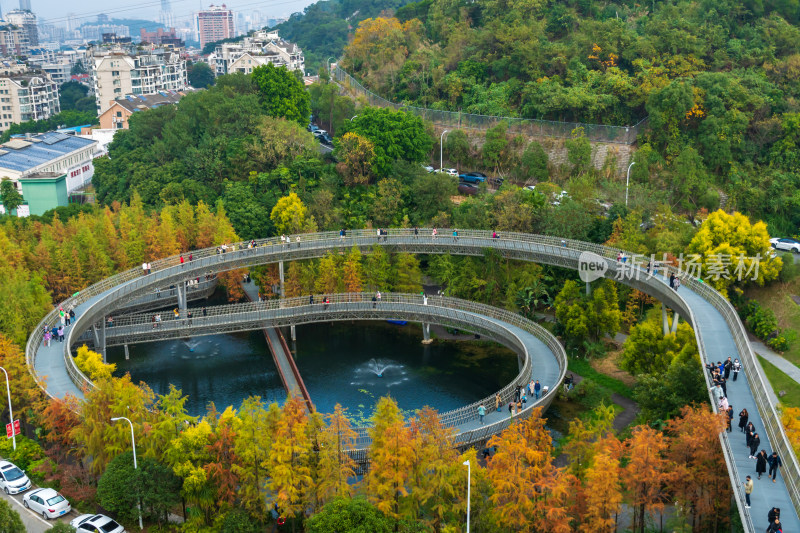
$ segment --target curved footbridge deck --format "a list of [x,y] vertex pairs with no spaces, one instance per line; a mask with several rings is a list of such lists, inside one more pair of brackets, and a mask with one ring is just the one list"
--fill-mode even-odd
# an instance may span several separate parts
[[[388,235],[379,239],[372,231],[353,231],[343,238],[333,232],[293,236],[291,245],[281,244],[276,238],[258,241],[256,248],[236,243],[228,253],[219,254],[212,248],[193,252],[193,261],[181,264],[178,256],[152,262],[152,274],[143,275],[139,269],[123,272],[90,287],[61,305],[75,306],[78,316],[64,345],[42,346],[42,326],[55,324],[58,319],[57,309],[50,313],[31,336],[26,351],[28,366],[37,378],[47,376],[46,387],[47,393],[58,397],[70,391],[80,397],[80,388],[92,385],[77,369],[67,347],[73,344],[83,332],[91,329],[96,338],[104,343],[103,321],[109,313],[159,286],[168,286],[209,273],[248,267],[255,265],[321,257],[328,253],[344,254],[353,246],[368,254],[375,245],[403,252],[426,254],[483,255],[488,248],[505,257],[574,269],[578,269],[582,252],[594,252],[605,265],[603,274],[651,295],[690,323],[694,327],[702,362],[715,362],[731,356],[739,358],[745,368],[740,380],[728,386],[729,400],[736,410],[747,408],[761,437],[761,446],[768,451],[777,451],[784,461],[777,482],[758,480],[752,496],[752,508],[745,508],[742,486],[745,476],[754,474],[754,465],[738,433],[720,434],[720,440],[745,531],[755,531],[753,516],[760,529],[770,507],[781,507],[784,531],[800,531],[800,468],[767,391],[769,385],[747,339],[746,332],[731,304],[714,290],[698,280],[682,276],[682,285],[678,293],[667,286],[664,276],[677,271],[669,267],[661,267],[660,276],[650,276],[643,269],[614,260],[622,250],[583,242],[529,234],[508,233],[494,239],[488,231],[460,231],[458,237],[442,236],[432,238],[430,229],[423,229],[416,235],[410,229],[390,229]],[[499,421],[485,428],[502,429]],[[441,228],[440,236],[452,232]],[[709,376],[704,372],[706,383],[710,387]]]

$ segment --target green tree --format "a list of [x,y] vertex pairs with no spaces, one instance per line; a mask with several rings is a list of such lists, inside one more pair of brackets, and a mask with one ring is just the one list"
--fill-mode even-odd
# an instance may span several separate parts
[[405,253],[398,253],[393,256],[393,280],[394,278],[393,290],[399,292],[416,294],[422,291],[422,274],[419,262],[416,255]]
[[259,98],[263,107],[267,114],[273,117],[279,117],[296,122],[302,126],[306,126],[310,117],[310,99],[303,83],[298,74],[293,71],[289,71],[285,66],[275,67],[271,62],[266,65],[256,67],[252,73],[252,79],[259,92]]
[[194,62],[187,65],[187,72],[189,84],[196,89],[204,89],[214,84],[215,77],[214,73],[208,64],[204,62]]
[[390,258],[385,249],[379,245],[375,245],[370,253],[365,260],[363,269],[364,279],[364,285],[369,289],[375,291],[390,291],[392,287],[390,283],[392,275]]
[[226,513],[221,521],[221,531],[233,533],[259,533],[264,531],[263,525],[254,517],[247,512],[241,509],[232,509]]
[[411,213],[413,222],[420,225],[425,224],[441,212],[449,213],[452,206],[451,197],[457,193],[457,183],[455,178],[443,173],[428,173],[421,169],[421,173],[416,178],[411,186],[412,202],[415,208]]
[[59,86],[59,100],[61,112],[70,111],[77,111],[87,113],[96,113],[96,102],[94,97],[88,95],[89,89],[86,85],[75,81],[69,81]]
[[0,533],[17,533],[26,530],[19,515],[6,500],[0,500]]
[[467,134],[462,130],[455,130],[448,133],[445,138],[444,147],[444,154],[448,160],[456,163],[457,167],[462,167],[466,165],[470,162],[472,155],[472,148]]
[[496,172],[500,171],[507,157],[506,150],[508,146],[508,141],[506,135],[507,128],[503,122],[493,127],[488,129],[485,134],[485,141],[482,149],[483,163],[487,168],[491,168]]
[[658,146],[669,156],[677,155],[680,148],[681,126],[687,114],[695,105],[691,85],[681,80],[674,80],[666,86],[658,90],[651,92],[648,98],[646,107],[650,118],[650,125],[651,137]]
[[138,515],[137,505],[141,500],[143,516],[147,519],[160,523],[167,523],[169,513],[180,501],[180,480],[165,466],[151,459],[144,457],[137,457],[137,468],[133,469],[133,452],[124,452],[116,457],[109,464],[98,483],[98,500],[102,506],[124,521],[134,522]]
[[664,375],[674,359],[680,355],[698,354],[694,332],[686,322],[679,322],[676,333],[669,333],[664,336],[661,314],[659,310],[654,308],[648,313],[647,318],[631,328],[630,334],[624,344],[619,366],[635,375],[643,374]]
[[549,171],[548,167],[549,157],[540,143],[533,141],[526,148],[521,157],[519,168],[517,173],[519,178],[523,180],[528,180],[545,181],[549,179]]
[[571,138],[566,140],[565,144],[567,151],[568,160],[573,166],[573,174],[580,174],[588,171],[591,166],[591,153],[592,149],[591,144],[585,135],[583,127],[575,128],[571,133]]
[[3,178],[0,182],[0,199],[2,202],[7,214],[11,214],[24,202],[22,195],[17,190],[13,182],[8,178]]
[[403,198],[404,187],[398,180],[391,178],[384,178],[378,182],[378,189],[376,198],[373,207],[374,222],[377,227],[389,227],[398,226],[402,219],[404,203]]
[[321,511],[311,517],[306,523],[306,530],[310,533],[326,533],[334,531],[345,531],[355,533],[391,533],[394,529],[395,522],[384,515],[372,505],[363,499],[359,498],[345,498],[335,500],[325,505]]
[[354,132],[364,137],[374,144],[375,156],[375,169],[378,176],[385,177],[389,175],[393,164],[396,160],[405,160],[417,162],[425,161],[433,145],[433,140],[427,132],[424,123],[419,117],[403,111],[397,111],[387,108],[365,107],[359,110],[359,114],[354,120],[345,122],[342,127],[341,133]]

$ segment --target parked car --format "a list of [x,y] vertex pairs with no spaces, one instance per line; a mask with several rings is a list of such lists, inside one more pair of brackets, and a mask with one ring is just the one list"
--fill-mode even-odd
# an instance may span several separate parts
[[792,238],[773,238],[769,240],[773,248],[780,250],[790,251],[794,253],[800,253],[800,241]]
[[475,185],[464,182],[460,182],[458,186],[458,193],[465,195],[475,195],[479,193],[479,188]]
[[332,139],[328,133],[325,133],[317,137],[320,142],[327,145],[332,145]]
[[536,187],[535,185],[527,185],[529,186],[525,186],[524,189],[530,191],[535,191]]
[[433,166],[427,165],[423,165],[423,168],[429,173],[431,173],[435,171],[435,169]]
[[445,173],[451,176],[458,177],[459,175],[457,169],[451,168],[442,168],[437,170],[434,172]]
[[7,461],[0,461],[0,485],[6,494],[17,494],[31,488],[31,481],[22,470],[12,463]]
[[71,505],[62,495],[53,489],[49,488],[40,488],[27,493],[23,498],[23,506],[30,509],[39,514],[46,520],[59,517],[67,513],[71,510]]
[[495,177],[497,178],[487,178],[488,183],[493,186],[493,187],[498,188],[504,183],[504,178],[500,177]]
[[76,529],[76,533],[124,533],[125,531],[123,527],[111,518],[101,514],[91,515],[93,514],[83,514],[72,520],[69,524]]
[[479,183],[487,180],[487,176],[480,172],[470,172],[459,175],[459,179],[464,182],[469,183]]
[[313,133],[319,130],[319,127],[316,125],[312,123],[313,124],[309,124],[309,125],[307,128],[308,131]]
[[327,131],[318,128],[312,132],[316,137],[319,137],[327,134]]

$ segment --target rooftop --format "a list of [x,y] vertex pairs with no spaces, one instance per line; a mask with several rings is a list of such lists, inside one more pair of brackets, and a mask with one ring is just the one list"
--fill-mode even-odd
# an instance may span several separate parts
[[25,139],[13,139],[0,146],[0,173],[4,168],[17,172],[24,172],[60,158],[67,154],[83,149],[97,142],[84,138],[57,132],[47,132],[49,133],[38,134]]
[[193,92],[195,89],[187,89],[181,91],[163,90],[156,93],[144,95],[129,95],[116,99],[113,103],[117,104],[132,112],[160,107],[160,106],[176,104],[187,92]]

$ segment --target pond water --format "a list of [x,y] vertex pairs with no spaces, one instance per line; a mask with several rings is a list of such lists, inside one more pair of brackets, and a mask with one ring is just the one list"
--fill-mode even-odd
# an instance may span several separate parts
[[[377,400],[386,393],[395,398],[402,409],[409,412],[427,405],[443,412],[471,403],[505,386],[518,373],[516,356],[512,351],[493,342],[475,341],[436,341],[430,345],[423,345],[421,327],[410,323],[404,326],[374,321],[319,323],[297,327],[297,343],[289,343],[295,355],[297,366],[315,405],[320,412],[331,412],[336,402],[348,409],[348,415],[358,423],[370,415]],[[145,381],[156,393],[165,394],[171,383],[188,395],[187,408],[192,415],[203,414],[211,401],[220,411],[230,404],[237,408],[245,398],[256,394],[268,402],[285,400],[285,394],[262,331],[244,333],[206,336],[191,339],[156,342],[129,346],[130,360],[126,361],[122,347],[108,348],[108,361],[118,364],[117,375],[129,372],[134,382]]]

